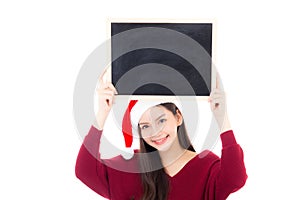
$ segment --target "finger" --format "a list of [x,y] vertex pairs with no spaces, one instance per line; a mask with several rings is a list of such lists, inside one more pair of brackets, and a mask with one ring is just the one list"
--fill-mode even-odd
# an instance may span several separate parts
[[112,104],[115,104],[115,96],[113,96],[112,99]]
[[107,99],[112,98],[112,96],[108,94],[101,94],[101,99]]
[[224,102],[224,98],[220,97],[215,97],[217,98],[211,98],[210,102],[216,101],[223,102]]
[[110,83],[103,83],[103,81],[99,88],[100,89],[104,89],[108,88],[108,84]]
[[224,91],[217,88],[213,89],[210,93],[211,95],[217,93],[224,93]]
[[104,90],[103,93],[104,94],[112,96],[114,96],[115,92],[110,90]]
[[107,82],[102,84],[101,83],[100,88],[105,89],[109,89],[110,88],[109,85],[111,83]]
[[211,92],[211,93],[222,92],[224,92],[219,88],[214,88]]
[[212,94],[209,98],[209,100],[218,99],[225,99],[225,95],[223,94]]
[[108,90],[99,90],[97,91],[99,96],[107,95],[112,96],[116,95],[115,94],[114,91]]
[[210,96],[218,95],[222,95],[225,96],[225,92],[220,90],[215,90],[211,92]]
[[109,67],[108,65],[103,71],[99,77],[99,81],[101,85],[102,84],[104,83],[104,78],[106,74]]
[[216,76],[216,89],[219,89],[219,73],[217,71]]
[[208,98],[208,102],[212,102],[216,100],[223,101],[224,98],[221,96],[213,96]]
[[116,89],[113,85],[112,83],[108,82],[106,83],[102,83],[104,84],[100,85],[99,89],[102,89],[114,91],[115,94],[119,94],[118,93]]
[[217,89],[221,91],[225,91],[224,90],[220,76],[220,75],[217,71],[216,78],[216,88],[214,89]]
[[108,87],[116,93],[114,94],[118,94],[117,90],[116,89],[111,82],[110,84],[109,82]]
[[102,85],[104,84],[104,77],[106,73],[106,69],[105,71],[103,71],[101,75],[100,75],[98,79],[101,86]]
[[225,98],[226,96],[225,92],[217,91],[216,92],[212,92],[210,96],[211,98],[216,97],[220,97],[220,96]]
[[221,104],[223,102],[218,99],[215,100],[213,100],[212,99],[211,104],[215,105],[213,104]]
[[217,92],[213,93],[209,96],[212,98],[221,96],[225,96],[225,94],[220,92]]

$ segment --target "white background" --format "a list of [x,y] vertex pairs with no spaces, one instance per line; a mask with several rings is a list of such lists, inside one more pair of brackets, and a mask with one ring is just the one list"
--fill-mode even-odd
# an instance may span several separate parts
[[230,196],[229,200],[246,199],[299,199],[299,147],[298,137],[299,133],[299,71],[300,63],[299,59],[300,31],[298,20],[300,16],[296,1],[277,2],[273,1],[193,1],[139,1],[135,0],[129,1],[68,1],[64,0],[40,1],[27,0],[29,1],[1,1],[0,6],[0,121],[0,160],[0,199],[102,199],[96,194],[75,178],[74,169],[77,154],[82,141],[77,134],[72,113],[72,96],[76,77],[82,64],[87,57],[106,38],[106,21],[107,17],[120,18],[215,18],[217,22],[217,63],[228,97],[228,107],[231,121],[238,141],[244,149],[246,166],[249,177],[245,187]]

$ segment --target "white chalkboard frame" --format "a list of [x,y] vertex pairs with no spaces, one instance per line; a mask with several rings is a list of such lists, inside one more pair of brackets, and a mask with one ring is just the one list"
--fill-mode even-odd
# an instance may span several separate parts
[[[216,84],[216,70],[215,66],[216,62],[216,25],[217,23],[215,19],[181,19],[151,18],[107,18],[107,38],[110,39],[111,37],[111,24],[120,22],[131,23],[211,23],[213,28],[212,31],[212,46],[211,57],[212,61],[211,72],[211,88],[215,88]],[[176,99],[185,100],[202,100],[206,101],[208,98],[208,96],[173,96],[151,95],[116,95],[116,101],[121,100],[154,100],[159,99],[172,100]],[[108,45],[107,50],[107,61],[111,64],[111,45]],[[111,65],[107,69],[107,80],[111,82],[112,80],[112,76]]]

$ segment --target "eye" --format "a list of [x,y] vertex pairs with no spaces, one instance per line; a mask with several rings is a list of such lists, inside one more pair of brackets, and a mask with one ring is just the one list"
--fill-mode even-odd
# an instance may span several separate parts
[[142,130],[149,128],[149,125],[144,125],[140,127]]
[[163,118],[159,120],[159,123],[163,123],[167,120]]

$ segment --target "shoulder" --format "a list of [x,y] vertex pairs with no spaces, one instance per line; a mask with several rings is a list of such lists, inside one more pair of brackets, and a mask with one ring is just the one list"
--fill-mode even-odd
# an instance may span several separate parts
[[112,158],[106,159],[102,159],[102,162],[107,166],[109,171],[118,171],[132,173],[137,173],[140,171],[139,166],[138,155],[136,152],[133,157],[130,159],[125,159],[120,155],[116,156]]
[[209,150],[205,150],[201,152],[198,154],[198,157],[201,159],[214,159],[212,160],[216,159],[220,159],[219,156],[216,155],[216,154]]
[[[194,157],[186,164],[185,168],[187,173],[185,175],[197,182],[198,186],[200,183],[205,185],[205,182],[211,175],[214,170],[211,169],[219,168],[220,164],[220,158],[212,152],[207,150],[206,150],[200,153],[195,153]],[[204,182],[200,182],[202,181],[204,181]]]
[[193,159],[194,162],[197,167],[205,168],[209,168],[215,164],[220,162],[220,158],[215,154],[211,151],[207,150],[205,150],[200,153],[197,154]]

